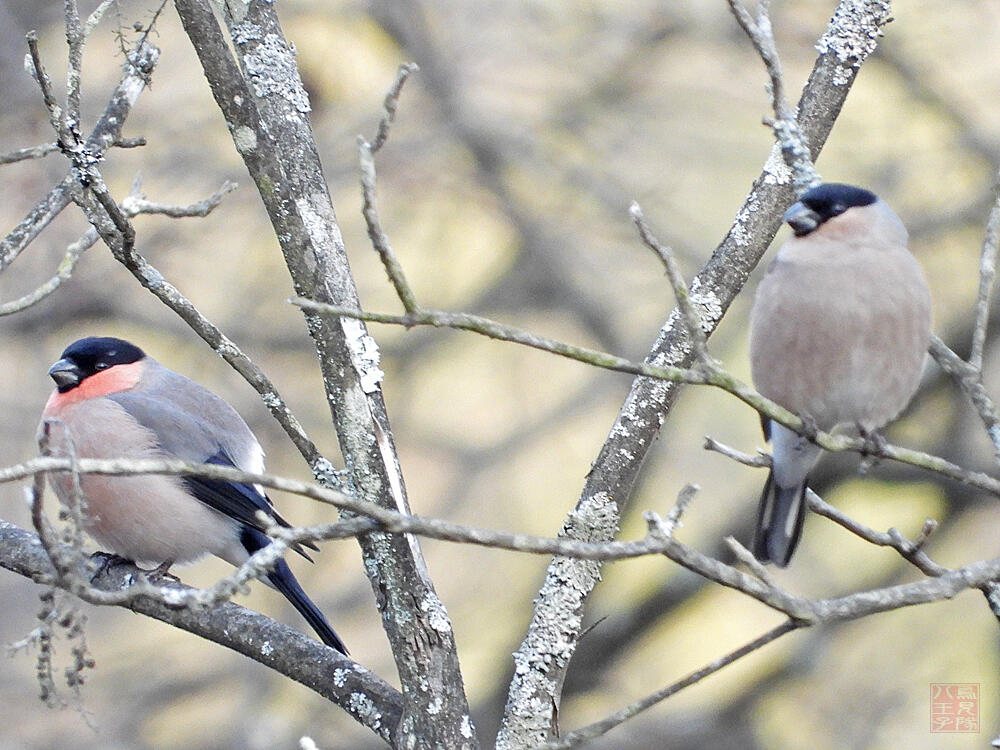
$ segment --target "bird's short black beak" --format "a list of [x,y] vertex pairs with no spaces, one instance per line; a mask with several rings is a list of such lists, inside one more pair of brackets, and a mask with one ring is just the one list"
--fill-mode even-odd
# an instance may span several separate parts
[[53,379],[60,393],[66,392],[79,385],[83,378],[83,374],[77,364],[67,359],[61,359],[53,364],[48,371],[49,376]]
[[783,217],[784,222],[788,223],[796,236],[803,236],[808,234],[815,230],[821,223],[821,217],[812,209],[802,202],[796,202],[786,211]]

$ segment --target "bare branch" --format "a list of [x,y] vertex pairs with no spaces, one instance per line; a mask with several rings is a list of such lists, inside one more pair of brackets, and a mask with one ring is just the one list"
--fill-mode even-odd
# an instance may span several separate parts
[[80,239],[69,245],[55,275],[34,290],[19,298],[6,303],[0,304],[0,316],[10,315],[26,309],[41,301],[51,294],[72,276],[78,262],[84,252],[97,241],[97,231],[89,230]]
[[879,532],[856,521],[824,501],[812,491],[808,489],[806,499],[808,507],[816,513],[829,519],[873,545],[890,547],[928,576],[940,576],[951,571],[934,562],[922,550],[924,543],[937,527],[937,522],[931,519],[927,519],[918,538],[913,541],[907,540],[896,528],[891,528],[886,532]]
[[[651,531],[641,540],[618,542],[583,540],[569,534],[572,523],[592,522],[593,518],[573,517],[559,538],[538,537],[472,527],[447,521],[409,515],[320,486],[268,474],[258,474],[216,464],[197,464],[165,459],[101,459],[42,457],[0,469],[0,484],[44,473],[76,471],[82,474],[122,475],[159,474],[178,476],[202,476],[218,480],[256,484],[315,499],[375,520],[381,529],[394,534],[417,534],[450,542],[465,543],[526,553],[552,555],[588,562],[622,560],[659,553],[716,583],[738,590],[787,615],[809,623],[857,617],[955,595],[958,583],[976,587],[988,579],[988,571],[995,565],[1000,569],[1000,559],[975,563],[960,570],[934,569],[931,575],[950,578],[947,587],[909,589],[894,587],[849,595],[835,600],[807,600],[743,573],[676,540],[669,525],[651,514]],[[289,545],[370,533],[371,527],[362,523],[354,527],[340,522],[312,527],[270,530]],[[917,552],[922,540],[912,543],[880,535],[813,500],[811,506],[876,544],[896,547],[909,554]],[[686,487],[680,494],[673,518],[692,496],[694,487]],[[597,498],[586,512],[599,515],[607,509]],[[970,570],[977,571],[967,581],[963,576]]]
[[[209,0],[175,0],[175,5],[237,148],[260,191],[298,295],[338,306],[359,307],[358,297],[308,117],[310,106],[290,45],[286,41],[272,3],[227,4],[228,36],[220,27]],[[365,563],[407,701],[399,728],[399,742],[415,748],[441,746],[474,749],[479,746],[472,725],[454,638],[447,612],[436,592],[415,536],[372,533],[359,538]],[[361,323],[306,314],[306,325],[316,347],[326,395],[354,491],[358,496],[402,513],[409,512],[406,490],[381,389],[377,346]]]
[[[343,708],[359,722],[389,742],[401,715],[402,696],[378,677],[333,649],[297,631],[260,614],[231,603],[223,603],[209,610],[168,605],[158,598],[140,596],[120,606],[169,624],[236,651],[302,684]],[[52,581],[56,573],[36,536],[0,519],[0,567],[43,583]],[[143,576],[133,564],[108,566],[92,581],[93,586],[110,593],[127,589]],[[171,583],[163,586],[182,599],[190,587]],[[82,579],[91,575],[84,569],[77,573]],[[358,701],[358,695],[365,696],[365,701]]]
[[399,98],[402,92],[403,87],[410,75],[419,71],[419,66],[413,61],[400,65],[395,82],[385,96],[383,106],[385,114],[381,119],[375,137],[369,146],[372,154],[378,151],[384,144],[388,137],[390,128],[395,118]]
[[[93,157],[98,158],[110,147],[119,141],[122,127],[132,108],[149,79],[159,57],[159,49],[147,43],[137,48],[130,56],[121,80],[112,94],[105,111],[86,141],[85,148]],[[72,192],[78,183],[78,175],[71,172],[57,185],[48,194],[0,243],[0,272],[6,269],[35,238],[72,200]]]
[[760,0],[756,21],[740,0],[727,0],[734,17],[752,42],[766,69],[770,80],[769,88],[775,119],[764,122],[771,126],[785,163],[792,172],[796,192],[800,194],[821,181],[815,170],[807,141],[798,123],[795,112],[789,105],[786,97],[783,77],[769,13],[769,0]]
[[[922,546],[937,527],[937,522],[927,518],[919,538],[913,541],[907,540],[898,530],[891,528],[886,532],[879,532],[856,521],[827,503],[811,489],[807,489],[806,500],[809,508],[816,513],[829,519],[873,545],[892,547],[903,557],[929,576],[938,576],[948,571],[931,560],[922,550]],[[771,464],[771,457],[767,455],[749,456],[707,437],[704,448],[718,452],[740,463],[757,468],[768,468]]]
[[422,326],[442,327],[473,332],[483,336],[526,346],[606,369],[673,381],[704,384],[708,382],[707,375],[696,370],[640,363],[593,349],[568,344],[525,330],[503,324],[481,316],[422,308],[418,308],[404,315],[398,315],[366,312],[361,310],[334,306],[303,298],[295,298],[289,302],[310,312],[407,327]]
[[204,217],[210,214],[222,201],[224,197],[238,187],[237,183],[228,180],[224,182],[220,188],[207,198],[191,204],[185,205],[164,204],[147,200],[145,196],[139,192],[142,183],[137,176],[133,184],[133,189],[130,195],[121,202],[121,208],[125,216],[132,217],[139,214],[159,214],[173,218]]
[[[715,328],[773,238],[779,226],[781,214],[793,198],[792,176],[781,160],[772,159],[767,162],[732,225],[707,264],[692,281],[689,289],[706,303],[701,308],[707,335]],[[871,52],[891,12],[887,4],[874,0],[842,0],[822,37],[820,53],[798,104],[798,121],[813,160],[819,155],[862,63]],[[618,514],[627,507],[638,472],[679,393],[679,386],[647,378],[636,379],[586,480],[577,505],[582,506],[596,496],[608,497]],[[567,654],[564,660],[545,662],[528,651],[525,656],[538,676],[539,693],[527,694],[512,685],[505,712],[503,734],[512,739],[507,748],[527,748],[547,739],[551,724],[523,720],[530,706],[555,706],[579,630],[561,634]],[[686,367],[693,358],[682,346],[685,325],[676,311],[661,327],[657,341],[646,357],[647,363]],[[586,537],[615,526],[604,523],[581,532]],[[536,607],[546,606],[552,593],[542,589]],[[589,597],[589,589],[572,604],[582,609]],[[522,649],[536,641],[535,631],[527,633]],[[566,613],[576,621],[577,611]]]
[[604,719],[572,732],[559,739],[537,746],[536,750],[567,750],[579,746],[587,741],[603,735],[642,712],[722,669],[741,658],[762,648],[777,639],[801,626],[793,620],[787,620],[761,636],[720,658],[693,672],[682,679],[633,703]]
[[[69,245],[55,275],[31,292],[13,301],[0,304],[0,317],[19,312],[41,301],[51,294],[71,277],[82,254],[96,243],[98,239],[97,231],[91,226],[77,241]],[[224,196],[236,188],[236,183],[226,181],[219,190],[204,200],[185,206],[181,206],[150,202],[137,195],[131,195],[122,201],[122,212],[129,217],[144,213],[161,214],[175,218],[186,217],[204,217],[218,206]]]
[[0,165],[6,165],[29,159],[38,159],[59,150],[59,145],[56,143],[48,143],[41,145],[19,149],[5,154],[0,154]]
[[996,199],[990,212],[981,252],[980,269],[980,278],[976,309],[976,317],[969,363],[975,370],[981,371],[991,304],[995,285],[997,255],[1000,242],[1000,183],[995,187]]
[[[65,130],[72,135],[72,145],[77,145],[83,140],[80,131],[80,120],[82,61],[86,38],[79,14],[76,0],[64,0],[65,31],[68,49],[67,80],[66,86],[67,92],[64,125]],[[71,145],[67,140],[66,145]]]
[[[605,369],[639,375],[654,380],[697,385],[710,385],[729,393],[750,406],[760,414],[799,433],[809,431],[800,418],[762,395],[717,365],[703,366],[698,370],[672,366],[633,361],[607,353],[567,344],[474,315],[425,309],[403,315],[375,313],[325,304],[305,299],[296,299],[291,302],[313,312],[410,327],[418,325],[453,328],[554,353],[564,357]],[[943,458],[903,447],[887,444],[881,447],[878,457],[896,461],[927,470],[1000,496],[1000,480],[983,473],[965,469]],[[810,437],[818,446],[833,452],[871,453],[871,445],[861,439],[844,435],[818,432]]]
[[774,587],[777,585],[773,577],[767,567],[756,559],[750,551],[733,536],[727,536],[724,541],[739,562],[746,566],[751,572],[754,575],[769,586]]
[[67,149],[71,144],[67,142],[62,109],[58,104],[53,93],[53,84],[41,61],[38,45],[38,36],[36,31],[30,31],[26,36],[29,52],[29,57],[33,70],[33,75],[40,88],[52,128],[56,132],[60,149]]
[[384,145],[388,138],[390,126],[394,119],[398,102],[403,86],[410,75],[419,69],[415,63],[407,63],[400,66],[394,83],[384,100],[384,108],[385,114],[381,120],[374,140],[371,144],[362,136],[358,135],[359,161],[363,199],[363,212],[369,236],[376,250],[404,308],[407,313],[415,312],[419,309],[413,291],[406,279],[402,268],[381,225],[376,202],[376,174],[374,162],[374,153]]
[[376,178],[372,146],[360,135],[358,139],[362,191],[363,195],[363,211],[369,236],[403,305],[404,309],[407,313],[413,313],[419,310],[414,294],[406,279],[403,271],[382,227],[376,204]]
[[655,252],[664,265],[690,339],[694,354],[698,362],[703,364],[712,362],[707,350],[705,330],[701,317],[692,302],[687,285],[670,248],[660,243],[650,229],[637,202],[633,202],[630,207],[630,214],[644,244]]
[[85,38],[89,37],[93,31],[103,18],[106,13],[118,0],[102,0],[102,2],[92,11],[84,25],[82,30]]
[[716,440],[709,436],[705,436],[703,447],[706,450],[717,452],[732,459],[744,465],[755,468],[769,468],[771,465],[771,459],[769,455],[759,453],[755,455],[746,454]]
[[982,370],[963,360],[936,335],[932,335],[929,350],[932,356],[941,368],[952,377],[969,399],[979,416],[994,447],[994,457],[1000,463],[1000,414],[984,384]]

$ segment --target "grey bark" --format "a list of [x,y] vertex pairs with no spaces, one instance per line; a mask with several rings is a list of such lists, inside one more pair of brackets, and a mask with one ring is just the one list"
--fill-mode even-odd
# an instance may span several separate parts
[[[530,628],[515,656],[515,670],[496,747],[506,749],[535,747],[554,735],[562,683],[580,635],[585,605],[599,578],[599,565],[557,557],[550,565],[538,597]],[[577,518],[563,530],[595,542],[611,540],[641,465],[681,390],[677,384],[637,377],[592,468],[572,517],[598,505],[602,509],[582,525]],[[768,247],[780,225],[781,214],[794,197],[790,173],[774,154],[752,188],[727,235],[689,287],[709,334],[715,328]],[[812,159],[816,159],[841,109],[862,62],[872,50],[890,14],[889,3],[876,0],[843,0],[820,42],[820,54],[798,104],[798,122],[809,143]],[[682,317],[675,308],[645,360],[660,365],[690,366],[693,360]]]
[[[356,720],[389,741],[401,714],[403,702],[401,694],[371,672],[312,638],[262,615],[230,602],[218,605],[209,610],[170,607],[162,601],[139,596],[123,606],[219,644],[244,655],[308,687],[352,714]],[[55,571],[36,535],[0,519],[0,566],[42,584],[53,579]],[[85,570],[78,571],[85,580],[90,579],[93,586],[103,591],[116,592],[127,589],[141,572],[134,565],[123,563],[107,567],[92,579]],[[167,583],[165,587],[178,590],[188,590],[181,583]]]
[[[259,191],[276,232],[298,296],[355,308],[359,303],[308,119],[309,104],[295,66],[294,54],[285,40],[271,2],[228,3],[228,40],[206,0],[176,0],[175,4],[236,145]],[[430,582],[415,538],[374,532],[360,539],[364,560],[396,662],[405,701],[402,717],[393,738],[394,746],[478,748],[470,717],[450,622]],[[408,513],[408,505],[378,379],[377,364],[364,358],[368,335],[359,323],[307,315],[307,326],[316,346],[328,399],[352,486],[359,497]],[[319,481],[331,479],[317,471]]]

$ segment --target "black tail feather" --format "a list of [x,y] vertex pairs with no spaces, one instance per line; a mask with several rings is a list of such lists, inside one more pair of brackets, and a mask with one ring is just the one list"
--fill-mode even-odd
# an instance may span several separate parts
[[779,487],[770,472],[760,499],[757,524],[754,537],[752,552],[760,562],[772,562],[781,567],[786,567],[799,542],[801,535],[806,511],[805,494],[807,487],[806,482],[794,487]]
[[[324,615],[305,593],[287,564],[284,560],[279,560],[267,576],[268,580],[278,591],[282,593],[311,626],[324,644],[333,648],[346,656],[348,652],[343,642],[332,628]],[[270,540],[263,532],[246,526],[241,536],[241,542],[251,555],[269,544]]]

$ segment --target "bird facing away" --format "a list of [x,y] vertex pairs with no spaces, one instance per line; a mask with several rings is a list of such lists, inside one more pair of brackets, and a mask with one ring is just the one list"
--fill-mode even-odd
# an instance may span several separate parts
[[[751,315],[750,356],[753,382],[760,393],[803,418],[809,424],[825,431],[847,424],[855,425],[868,437],[899,415],[918,387],[930,336],[931,314],[930,295],[921,267],[908,248],[908,235],[899,217],[875,193],[845,184],[826,183],[807,191],[783,216],[795,234],[780,249],[759,286]],[[764,418],[765,437],[771,441],[773,464],[760,501],[753,553],[761,561],[787,566],[802,531],[808,475],[822,452],[812,441]]]
[[[245,422],[228,403],[204,387],[158,363],[133,344],[117,338],[90,337],[72,343],[48,372],[57,385],[44,407],[40,432],[48,424],[53,455],[67,454],[67,434],[80,458],[174,458],[197,463],[212,463],[256,473],[264,472],[263,450]],[[277,513],[261,486],[196,477],[80,475],[85,529],[101,546],[132,561],[162,565],[191,562],[211,553],[238,567],[270,541],[256,515],[261,510],[282,526],[290,525]],[[282,593],[310,624],[325,644],[347,655],[346,648],[316,605],[309,599],[283,559],[266,576],[266,582]],[[63,505],[70,503],[73,479],[68,473],[50,475],[50,482]]]

